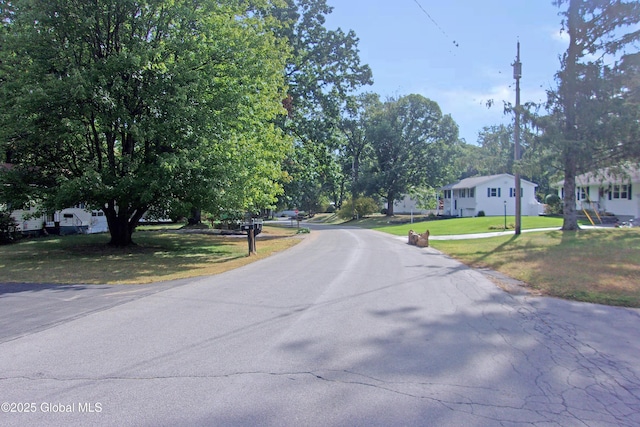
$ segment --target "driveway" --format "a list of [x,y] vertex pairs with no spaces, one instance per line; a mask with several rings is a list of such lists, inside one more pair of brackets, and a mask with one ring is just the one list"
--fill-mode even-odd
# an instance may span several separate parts
[[[222,275],[143,289],[114,302],[103,295],[135,289],[131,287],[105,287],[102,292],[53,286],[37,291],[28,286],[13,292],[0,292],[0,314],[12,309],[16,317],[0,317],[2,329],[12,329],[0,342],[0,414],[0,426],[136,425],[141,426],[247,425],[364,426],[493,426],[497,425],[584,426],[640,426],[640,312],[632,310],[505,293],[479,273],[430,248],[419,249],[386,234],[368,230],[332,227],[318,228],[295,248]],[[29,323],[30,310],[41,317]],[[77,305],[78,315],[69,315]]]

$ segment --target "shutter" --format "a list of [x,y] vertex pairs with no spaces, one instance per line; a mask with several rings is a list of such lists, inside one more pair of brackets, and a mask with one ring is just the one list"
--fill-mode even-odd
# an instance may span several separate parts
[[487,188],[487,197],[490,198],[491,196],[491,189],[489,188]]
[[632,186],[630,183],[628,186],[628,200],[632,200]]
[[501,197],[501,190],[500,186],[497,190],[497,193],[498,197]]

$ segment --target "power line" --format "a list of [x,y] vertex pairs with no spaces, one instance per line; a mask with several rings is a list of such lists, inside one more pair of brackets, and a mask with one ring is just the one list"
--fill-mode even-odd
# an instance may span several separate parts
[[[418,0],[414,0],[414,1],[423,12],[429,19],[440,31],[448,40],[450,38],[446,32],[444,30],[438,23],[427,11],[419,2]],[[453,45],[454,43],[455,47],[459,47],[459,45],[454,39],[453,41]]]

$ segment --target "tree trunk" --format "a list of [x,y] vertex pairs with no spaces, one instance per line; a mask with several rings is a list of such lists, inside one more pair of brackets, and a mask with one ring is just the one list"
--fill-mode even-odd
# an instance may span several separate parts
[[109,245],[119,247],[123,247],[135,245],[132,239],[132,235],[139,221],[143,215],[148,209],[148,207],[142,207],[131,210],[118,209],[115,202],[106,203],[104,210],[108,225],[111,238]]
[[191,218],[189,218],[188,223],[191,225],[196,225],[201,224],[202,219],[201,210],[199,207],[193,207],[191,210]]
[[394,206],[395,196],[396,195],[391,192],[390,191],[387,195],[387,212],[386,216],[394,216]]
[[357,155],[353,160],[352,167],[352,185],[351,192],[352,200],[356,200],[359,194],[359,159]]
[[577,174],[577,157],[576,148],[579,136],[576,127],[576,103],[577,69],[577,60],[580,49],[578,45],[579,7],[579,0],[570,0],[568,14],[568,31],[570,39],[566,59],[562,85],[566,120],[564,134],[565,139],[563,152],[564,158],[564,179],[563,226],[562,231],[574,231],[579,229],[577,222],[576,205],[575,178]]
[[563,208],[563,222],[562,231],[575,231],[579,229],[577,221],[576,202],[576,190],[575,179],[577,172],[576,160],[570,158],[572,154],[567,154],[568,159],[565,159],[564,191]]
[[119,247],[126,247],[134,244],[132,240],[132,234],[135,227],[131,227],[127,217],[123,215],[119,215],[114,213],[115,214],[106,214],[111,238],[109,245]]

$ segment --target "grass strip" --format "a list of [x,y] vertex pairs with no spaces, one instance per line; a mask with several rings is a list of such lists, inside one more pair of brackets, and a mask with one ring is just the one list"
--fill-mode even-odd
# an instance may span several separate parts
[[107,234],[65,236],[50,236],[46,238],[30,239],[15,244],[0,246],[0,282],[8,283],[87,284],[138,284],[216,274],[245,265],[291,247],[301,240],[294,237],[297,229],[265,226],[257,241],[258,255],[249,257],[246,236],[221,236],[209,234],[185,234],[170,230],[136,232],[133,237],[137,245],[126,248],[116,248],[108,245],[109,238]]
[[479,239],[439,241],[431,241],[432,246],[472,267],[492,269],[526,283],[534,290],[541,294],[580,301],[630,307],[640,307],[640,229],[617,229],[613,228],[564,232],[557,231],[528,233],[517,236],[505,236]]
[[[496,232],[505,230],[504,225],[505,221],[505,217],[474,217],[472,218],[456,218],[425,221],[396,225],[374,222],[372,228],[395,235],[407,235],[410,229],[421,233],[428,229],[432,235],[455,235]],[[545,228],[562,227],[562,218],[537,216],[535,217],[522,217],[521,226],[522,230]],[[514,230],[515,217],[511,216],[506,217],[507,230]]]

